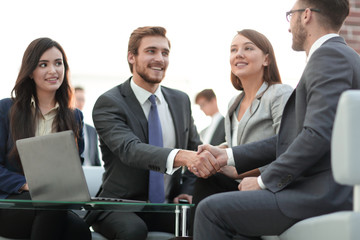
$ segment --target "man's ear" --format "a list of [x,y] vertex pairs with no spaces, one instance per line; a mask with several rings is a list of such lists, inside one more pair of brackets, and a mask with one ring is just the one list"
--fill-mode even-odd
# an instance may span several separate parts
[[128,54],[128,61],[130,64],[134,64],[135,62],[135,58],[134,54],[129,51]]
[[303,14],[304,15],[299,16],[302,17],[302,21],[300,21],[305,23],[303,24],[308,24],[312,18],[312,11],[308,8],[306,8],[306,9]]

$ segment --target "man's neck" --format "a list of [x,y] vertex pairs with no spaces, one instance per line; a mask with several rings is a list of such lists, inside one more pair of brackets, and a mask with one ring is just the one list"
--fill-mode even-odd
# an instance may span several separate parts
[[152,93],[155,93],[158,88],[160,84],[161,83],[150,83],[142,79],[140,76],[134,75],[132,79],[136,85]]
[[309,30],[307,39],[304,45],[305,45],[304,47],[306,54],[306,56],[310,56],[309,55],[311,48],[316,41],[325,35],[335,33],[333,34],[337,34],[339,33],[333,30],[326,30],[320,27],[316,27],[310,30]]

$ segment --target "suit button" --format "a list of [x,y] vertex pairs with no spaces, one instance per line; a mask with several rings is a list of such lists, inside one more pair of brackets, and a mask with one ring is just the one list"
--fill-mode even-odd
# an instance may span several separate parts
[[280,189],[283,185],[282,183],[278,183],[277,185]]

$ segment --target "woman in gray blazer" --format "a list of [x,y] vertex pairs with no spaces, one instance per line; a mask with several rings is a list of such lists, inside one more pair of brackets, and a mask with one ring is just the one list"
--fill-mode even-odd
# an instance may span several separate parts
[[[237,34],[232,41],[230,51],[231,81],[233,85],[240,93],[231,100],[229,104],[229,109],[225,118],[225,122],[226,142],[221,145],[225,147],[231,147],[264,139],[275,135],[279,129],[282,114],[285,104],[293,89],[288,85],[282,84],[276,61],[272,45],[264,35],[254,30],[248,29],[244,29]],[[207,179],[197,179],[194,192],[193,203],[198,204],[203,198],[216,193],[237,190],[238,182],[234,179],[240,179],[246,176],[256,175],[260,174],[261,169],[257,169],[238,175],[234,167],[226,166],[218,173]]]

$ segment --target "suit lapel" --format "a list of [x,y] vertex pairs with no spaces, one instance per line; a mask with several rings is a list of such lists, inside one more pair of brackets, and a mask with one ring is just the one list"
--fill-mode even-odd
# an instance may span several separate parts
[[127,81],[120,85],[120,92],[122,95],[125,101],[128,106],[128,109],[133,113],[135,117],[134,117],[139,123],[140,124],[144,134],[148,140],[148,129],[146,116],[145,116],[142,108],[130,86],[130,77]]
[[241,92],[236,98],[233,103],[229,108],[228,112],[225,119],[225,126],[227,126],[225,130],[226,141],[229,147],[231,147],[233,146],[232,141],[232,121],[233,115],[237,108],[244,95],[244,92]]

